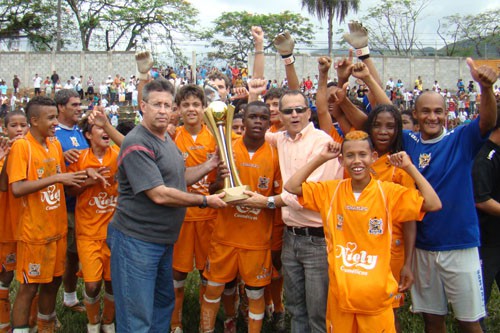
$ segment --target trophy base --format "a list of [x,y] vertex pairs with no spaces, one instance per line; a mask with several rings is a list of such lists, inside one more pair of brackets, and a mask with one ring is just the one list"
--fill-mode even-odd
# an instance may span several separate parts
[[228,203],[243,200],[248,198],[249,196],[245,194],[242,193],[245,191],[251,191],[250,187],[246,185],[242,185],[242,186],[233,187],[229,188],[225,188],[219,191],[216,192],[218,193],[225,192],[225,196],[221,199],[225,202]]

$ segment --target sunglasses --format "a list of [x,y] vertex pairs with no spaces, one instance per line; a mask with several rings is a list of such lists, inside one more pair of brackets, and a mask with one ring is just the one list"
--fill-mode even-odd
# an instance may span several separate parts
[[298,114],[300,114],[305,113],[308,109],[308,107],[295,107],[291,108],[288,108],[281,110],[281,114],[282,113],[286,115],[291,115],[293,112],[294,111]]

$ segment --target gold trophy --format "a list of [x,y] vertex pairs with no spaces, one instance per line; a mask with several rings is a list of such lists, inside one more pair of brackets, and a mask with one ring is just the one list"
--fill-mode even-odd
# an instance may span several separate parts
[[234,106],[228,105],[221,101],[215,101],[210,103],[204,112],[204,119],[206,124],[210,128],[216,139],[222,161],[228,166],[230,176],[224,179],[224,188],[216,193],[225,192],[225,196],[221,199],[227,202],[232,202],[242,200],[248,198],[248,196],[242,193],[246,190],[250,191],[250,187],[242,184],[233,158],[232,139],[232,124],[234,113]]

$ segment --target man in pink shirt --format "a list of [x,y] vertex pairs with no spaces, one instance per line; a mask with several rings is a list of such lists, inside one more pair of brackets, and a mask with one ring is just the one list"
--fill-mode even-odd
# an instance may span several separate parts
[[[304,209],[298,202],[296,196],[283,191],[282,198],[288,206],[282,208],[282,218],[286,225],[282,253],[282,262],[286,300],[286,306],[292,317],[291,333],[326,332],[325,323],[328,283],[328,267],[326,247],[321,217],[319,213]],[[321,152],[325,144],[331,142],[332,138],[324,132],[314,128],[313,124],[309,121],[311,114],[306,96],[299,91],[287,91],[281,98],[279,103],[281,121],[286,131],[266,134],[266,140],[278,149],[280,166],[283,182],[287,181],[294,173]],[[342,178],[342,169],[336,158],[321,166],[312,173],[308,180],[315,181],[338,178]]]

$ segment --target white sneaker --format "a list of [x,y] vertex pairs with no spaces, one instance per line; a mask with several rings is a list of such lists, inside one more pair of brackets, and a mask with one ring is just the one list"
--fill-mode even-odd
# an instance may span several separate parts
[[102,324],[101,328],[103,333],[115,333],[115,324],[113,323],[109,324]]
[[180,327],[176,327],[175,329],[171,330],[171,333],[183,333],[183,329]]
[[100,333],[101,325],[100,323],[96,324],[87,324],[87,332],[90,333]]

